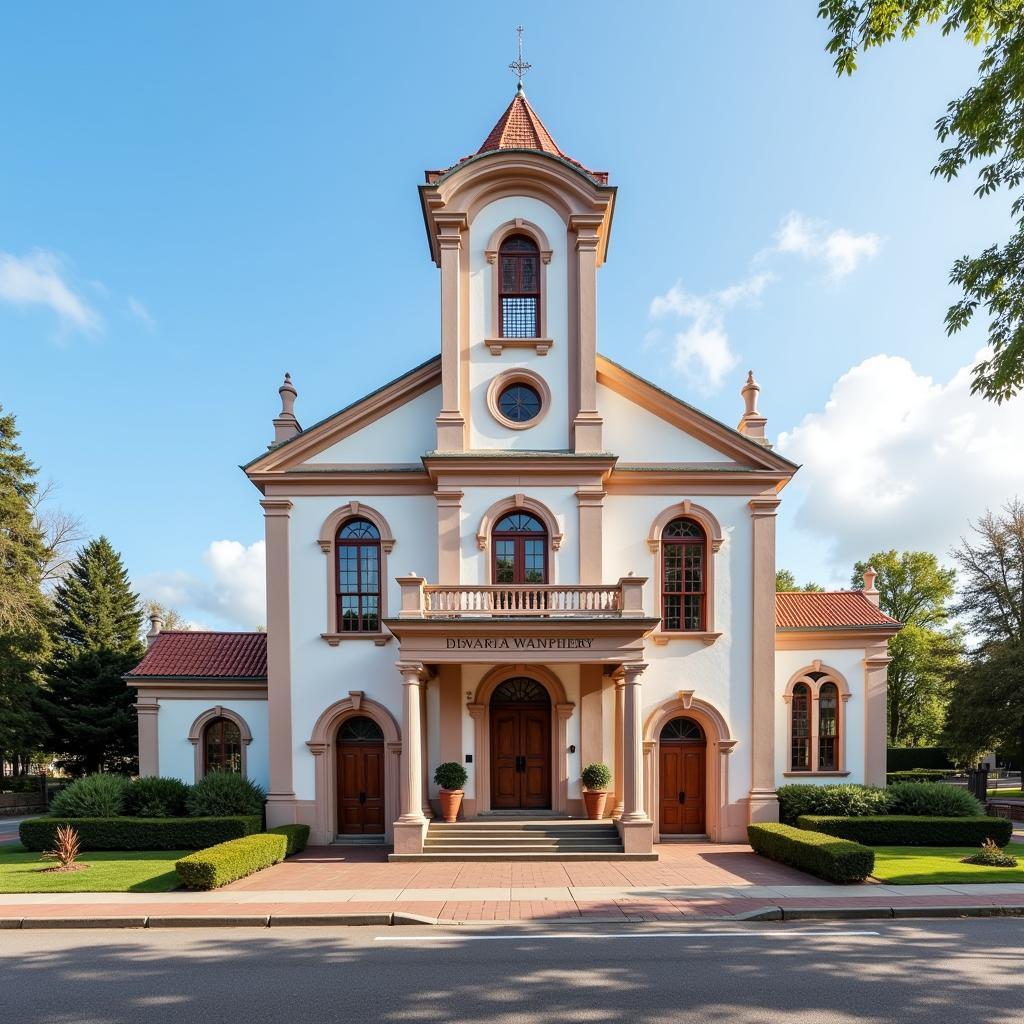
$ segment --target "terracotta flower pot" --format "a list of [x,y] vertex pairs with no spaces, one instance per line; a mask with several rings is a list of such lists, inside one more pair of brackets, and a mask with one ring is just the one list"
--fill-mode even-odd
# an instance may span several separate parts
[[608,794],[606,791],[593,791],[585,790],[583,795],[588,818],[592,820],[598,820],[604,818],[604,812]]
[[454,823],[457,819],[464,795],[464,790],[448,790],[441,788],[439,791],[439,801],[441,809],[441,813],[444,821],[450,823]]

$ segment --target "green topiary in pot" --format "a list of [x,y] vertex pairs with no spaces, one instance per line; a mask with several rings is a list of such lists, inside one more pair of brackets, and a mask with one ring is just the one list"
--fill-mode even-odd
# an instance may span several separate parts
[[231,772],[215,771],[208,774],[194,785],[186,798],[186,804],[189,815],[194,817],[244,815],[261,815],[266,794],[262,788],[243,776]]
[[468,778],[468,774],[465,768],[459,762],[446,762],[437,766],[434,775],[434,781],[440,788],[450,791],[462,790]]
[[54,797],[50,804],[49,815],[57,817],[70,817],[109,818],[123,815],[130,782],[126,776],[98,773],[78,779]]
[[581,775],[582,783],[587,790],[594,791],[606,791],[612,782],[612,773],[609,767],[603,763],[591,763],[584,768]]

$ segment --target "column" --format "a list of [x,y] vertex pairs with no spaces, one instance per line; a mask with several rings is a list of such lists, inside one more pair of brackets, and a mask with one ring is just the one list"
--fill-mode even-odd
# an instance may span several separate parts
[[437,572],[436,582],[443,585],[458,585],[461,581],[461,511],[463,495],[463,490],[437,490],[435,494],[438,534]]
[[[864,664],[865,696],[865,775],[864,780],[866,784],[884,786],[886,782],[887,756],[887,667],[891,660],[888,651],[888,641],[866,648]],[[851,755],[847,747],[846,759]],[[849,705],[844,706],[844,715]]]
[[647,667],[646,663],[624,665],[624,725],[623,729],[624,749],[624,803],[622,822],[642,822],[648,820],[643,803],[642,694],[640,676]]
[[422,754],[423,744],[421,706],[421,697],[423,665],[418,662],[398,662],[397,667],[403,681],[403,694],[401,798],[401,815],[394,824],[395,854],[421,853],[427,821],[423,813],[422,802],[423,783]]
[[159,701],[152,697],[139,697],[135,707],[137,713],[138,733],[139,777],[159,777],[158,726]]
[[752,572],[751,745],[751,787],[749,793],[749,822],[778,822],[778,803],[775,791],[774,741],[775,729],[775,528],[776,511],[780,502],[776,497],[753,498],[749,503],[752,523]]
[[602,215],[573,215],[570,219],[570,230],[576,232],[576,253],[577,259],[575,320],[578,334],[576,366],[572,368],[578,379],[579,407],[573,420],[574,446],[576,452],[596,452],[602,450],[602,420],[597,409],[596,353],[596,285],[597,253],[600,239],[598,232],[603,220]]
[[438,244],[441,279],[442,408],[437,418],[437,449],[443,451],[462,451],[465,446],[465,421],[461,406],[461,378],[460,283],[461,234],[467,223],[465,213],[439,214],[433,218],[438,225]]
[[618,678],[615,685],[614,748],[614,762],[613,769],[615,793],[615,802],[612,814],[612,818],[621,818],[624,807],[624,752],[625,688],[624,678]]
[[582,487],[576,491],[578,505],[579,539],[579,582],[584,585],[598,585],[602,583],[603,539],[603,501],[606,493],[599,487]]
[[427,729],[427,681],[423,680],[419,688],[420,692],[420,719],[422,734],[421,774],[422,804],[422,810],[425,818],[429,821],[433,815],[429,800],[429,775]]
[[261,501],[265,517],[267,600],[267,695],[268,720],[269,790],[267,801],[267,821],[269,826],[291,823],[294,819],[292,708],[290,641],[290,576],[289,531],[292,502],[288,498],[268,497]]

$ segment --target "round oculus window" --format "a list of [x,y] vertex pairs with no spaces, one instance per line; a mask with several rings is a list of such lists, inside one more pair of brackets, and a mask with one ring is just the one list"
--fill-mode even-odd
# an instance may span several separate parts
[[515,423],[526,423],[535,418],[541,413],[542,401],[539,391],[529,384],[520,381],[508,385],[500,391],[497,402],[498,410],[508,420]]

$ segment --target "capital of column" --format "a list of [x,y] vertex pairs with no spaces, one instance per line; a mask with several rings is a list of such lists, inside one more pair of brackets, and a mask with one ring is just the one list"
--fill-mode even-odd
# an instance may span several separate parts
[[260,503],[264,510],[265,517],[289,517],[291,509],[293,508],[293,503],[290,499],[281,497],[263,498]]
[[781,503],[781,499],[764,497],[766,498],[753,498],[748,503],[751,513],[752,518],[773,517],[777,516],[777,508]]
[[403,679],[404,684],[409,685],[420,685],[425,679],[426,673],[425,666],[420,662],[400,662],[396,662],[396,668]]
[[638,663],[627,663],[622,666],[623,672],[623,676],[622,685],[639,683],[639,678],[649,665],[645,661]]

